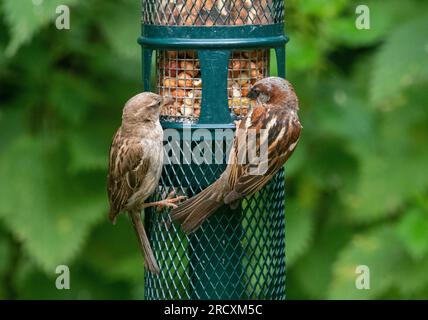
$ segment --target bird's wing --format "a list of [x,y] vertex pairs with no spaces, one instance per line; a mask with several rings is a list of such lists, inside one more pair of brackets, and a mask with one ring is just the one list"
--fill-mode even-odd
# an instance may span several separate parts
[[[251,115],[251,119],[243,119],[236,135],[230,163],[229,180],[228,180],[231,191],[225,198],[225,203],[231,203],[246,195],[250,195],[259,190],[270,181],[292,154],[298,142],[300,134],[301,126],[298,118],[291,115],[286,111],[272,108],[269,112],[265,107],[256,107]],[[249,135],[250,130],[257,132],[256,149],[257,156],[264,152],[260,147],[267,138],[267,158],[260,157],[261,162],[256,165],[249,163],[247,158],[245,163],[239,162],[240,155],[247,153],[246,143],[242,143]],[[254,171],[257,167],[266,169],[258,173]]]
[[110,152],[108,184],[108,191],[110,203],[110,219],[114,221],[118,213],[123,210],[131,196],[140,188],[142,182],[150,167],[150,158],[145,156],[142,144],[131,138],[124,138],[118,130],[113,140]]

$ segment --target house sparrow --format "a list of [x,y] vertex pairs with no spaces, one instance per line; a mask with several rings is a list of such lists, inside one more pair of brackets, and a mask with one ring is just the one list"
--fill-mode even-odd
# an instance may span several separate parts
[[124,106],[121,125],[114,136],[110,151],[108,182],[108,193],[110,205],[109,219],[114,223],[118,214],[122,211],[127,211],[137,235],[139,244],[144,257],[145,266],[150,272],[159,273],[159,268],[154,256],[140,216],[141,210],[151,206],[159,206],[176,207],[175,203],[184,197],[173,198],[169,197],[165,200],[149,203],[143,203],[156,189],[161,174],[163,161],[163,132],[159,120],[160,111],[163,106],[169,104],[172,100],[150,92],[145,92],[132,97]]
[[[242,198],[256,192],[268,183],[273,176],[277,173],[292,154],[298,142],[302,126],[298,117],[298,99],[292,86],[288,81],[277,77],[268,77],[255,83],[248,94],[248,98],[256,100],[256,104],[238,124],[233,143],[227,167],[217,181],[195,196],[189,199],[171,211],[171,220],[180,222],[184,232],[189,233],[194,231],[212,214],[223,205],[229,205],[233,208],[237,206]],[[252,164],[239,161],[243,154],[248,154],[249,148],[246,143],[242,143],[249,135],[251,129],[259,135],[256,141],[256,152],[260,153],[262,140],[267,143],[267,162],[262,163],[266,166],[265,174],[254,174]]]

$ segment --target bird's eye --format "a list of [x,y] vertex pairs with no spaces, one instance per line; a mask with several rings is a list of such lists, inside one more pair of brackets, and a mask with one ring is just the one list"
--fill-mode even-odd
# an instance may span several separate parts
[[260,93],[260,89],[256,87],[255,87],[251,89],[247,96],[248,98],[253,99],[257,99],[257,97],[258,97]]

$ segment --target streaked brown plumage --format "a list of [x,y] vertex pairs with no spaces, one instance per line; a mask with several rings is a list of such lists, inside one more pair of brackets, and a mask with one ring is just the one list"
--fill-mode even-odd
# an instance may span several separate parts
[[159,269],[144,228],[140,215],[143,208],[156,205],[173,205],[174,199],[151,203],[144,203],[147,198],[155,191],[161,174],[163,158],[163,132],[159,120],[160,110],[164,104],[171,102],[154,93],[145,92],[132,97],[124,106],[121,126],[116,132],[110,149],[108,183],[108,193],[110,205],[109,219],[114,223],[118,214],[123,211],[127,211],[132,221],[144,259],[147,269],[152,272],[158,273]]
[[[171,218],[181,223],[182,230],[189,234],[194,231],[212,214],[223,205],[236,206],[243,197],[253,194],[265,186],[280,169],[292,154],[299,140],[301,126],[298,116],[298,100],[292,85],[286,80],[276,77],[270,77],[258,81],[251,89],[247,97],[257,100],[256,105],[245,118],[241,120],[236,131],[232,149],[229,158],[228,166],[218,180],[197,195],[189,199],[171,212]],[[265,129],[264,133],[265,137],[267,132],[268,152],[267,171],[262,175],[250,173],[251,164],[238,162],[239,155],[246,154],[248,150],[240,150],[248,144],[238,142],[245,140],[248,135],[249,129],[253,129],[260,133],[260,137],[257,141],[257,155],[260,150],[260,141],[264,139],[260,129]]]

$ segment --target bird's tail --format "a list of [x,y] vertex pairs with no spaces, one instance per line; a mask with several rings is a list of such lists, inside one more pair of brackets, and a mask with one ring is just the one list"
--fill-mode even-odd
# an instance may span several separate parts
[[210,216],[223,204],[222,197],[218,197],[217,193],[219,189],[217,186],[218,180],[217,182],[208,187],[195,196],[182,203],[179,207],[172,210],[170,215],[173,221],[178,221],[181,225],[183,231],[188,234],[193,232]]
[[159,267],[155,258],[148,238],[143,224],[141,219],[140,212],[134,210],[129,213],[133,224],[134,229],[136,233],[141,251],[144,257],[145,266],[149,271],[153,273],[158,274],[160,271]]

